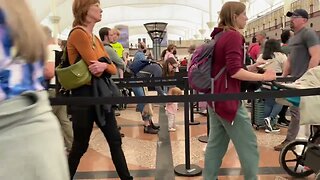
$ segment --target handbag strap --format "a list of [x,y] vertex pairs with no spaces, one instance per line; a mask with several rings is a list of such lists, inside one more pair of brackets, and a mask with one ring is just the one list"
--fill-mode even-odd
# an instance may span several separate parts
[[[65,46],[63,50],[63,54],[61,58],[61,63],[59,64],[63,67],[70,66],[70,64],[68,54],[67,46]],[[68,40],[70,36],[73,31],[77,29],[81,29],[82,31],[86,32],[82,27],[76,26],[78,27],[73,28],[70,32],[68,36]],[[79,54],[75,61],[76,62],[80,61],[81,59],[81,55]],[[93,40],[93,47],[95,47],[95,41]],[[92,38],[94,39],[95,37]]]

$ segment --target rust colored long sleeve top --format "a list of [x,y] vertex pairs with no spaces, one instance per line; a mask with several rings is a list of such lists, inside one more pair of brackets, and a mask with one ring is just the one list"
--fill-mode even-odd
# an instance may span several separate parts
[[[76,28],[78,29],[73,30],[68,39],[67,46],[69,60],[70,64],[74,64],[76,59],[79,55],[79,53],[88,66],[92,63],[89,61],[95,60],[96,62],[99,58],[104,57],[109,57],[103,46],[102,42],[94,35],[89,33],[83,29],[82,29]],[[116,66],[112,63],[113,64],[108,64],[108,65],[105,71],[113,75],[117,72]]]

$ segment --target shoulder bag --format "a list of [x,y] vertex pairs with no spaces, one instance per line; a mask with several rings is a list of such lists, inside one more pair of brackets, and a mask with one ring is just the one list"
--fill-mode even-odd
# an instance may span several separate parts
[[[61,59],[61,63],[55,69],[58,80],[61,85],[64,89],[69,90],[74,89],[89,83],[90,82],[92,77],[87,65],[84,60],[80,57],[81,58],[77,58],[76,63],[70,65],[68,56],[67,47],[65,47],[64,52]],[[84,30],[81,28],[75,28],[70,32],[69,37],[73,30],[77,29],[81,29]]]

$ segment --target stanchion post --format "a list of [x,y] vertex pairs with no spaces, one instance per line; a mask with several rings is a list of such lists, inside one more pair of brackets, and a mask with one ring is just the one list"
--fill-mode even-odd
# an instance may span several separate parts
[[[196,102],[195,107],[196,111],[193,113],[199,113],[200,111],[199,106],[199,102]],[[192,91],[193,93],[196,92],[196,94],[200,94],[199,93],[193,90]],[[194,107],[193,105],[192,107]]]
[[[190,102],[185,102],[184,105],[185,124],[185,164],[181,164],[176,166],[174,169],[174,170],[177,175],[184,176],[196,176],[200,174],[201,174],[202,171],[200,167],[196,165],[192,164],[190,164],[190,139],[189,122],[189,118]],[[188,93],[188,88],[186,88],[184,90],[185,96],[187,99]],[[187,78],[184,78],[185,86],[188,85]]]
[[[190,110],[190,121],[189,125],[198,125],[201,123],[198,121],[194,121],[194,110],[193,103],[195,102],[189,102],[190,106],[189,104]],[[185,83],[185,88],[188,90],[186,91],[192,95],[193,94],[193,90],[190,90],[189,85],[187,79]]]
[[209,118],[208,107],[207,110],[207,117],[206,115],[207,119],[207,135],[200,136],[198,139],[199,141],[203,143],[207,143],[208,141],[209,134],[210,128]]

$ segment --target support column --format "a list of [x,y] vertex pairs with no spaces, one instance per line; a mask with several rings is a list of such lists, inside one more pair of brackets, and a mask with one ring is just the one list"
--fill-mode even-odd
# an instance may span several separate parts
[[207,25],[210,31],[212,31],[214,26],[214,23],[212,19],[213,19],[212,16],[212,0],[209,0],[209,22],[207,22]]
[[58,38],[59,30],[59,23],[61,18],[59,17],[61,16],[49,16],[50,21],[52,25],[52,32],[53,38],[57,39]]
[[147,30],[149,35],[153,42],[153,53],[154,55],[156,60],[159,60],[160,56],[160,44],[167,32],[165,30],[167,26],[167,23],[161,22],[153,22],[149,23],[145,23],[144,25],[146,29]]
[[160,50],[161,52],[160,46],[160,42],[161,44],[160,39],[153,39],[153,52],[154,58],[156,61],[160,60],[160,52],[161,54]]
[[291,6],[292,0],[284,0],[284,6],[283,4],[284,9],[283,16],[283,27],[285,30],[286,26],[285,24],[288,19],[286,16],[286,13],[289,11],[291,11]]
[[61,17],[57,15],[56,6],[56,0],[51,0],[51,7],[50,5],[51,15],[50,14],[49,19],[52,25],[52,32],[53,38],[57,39],[58,35],[60,31],[59,24]]
[[206,31],[206,29],[204,29],[204,21],[203,12],[202,15],[202,24],[201,22],[202,26],[201,24],[201,29],[199,29],[200,35],[201,33],[201,38],[204,39],[204,35]]

